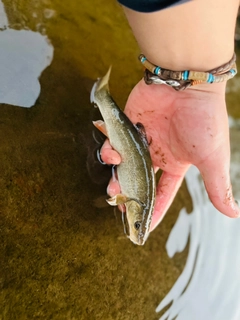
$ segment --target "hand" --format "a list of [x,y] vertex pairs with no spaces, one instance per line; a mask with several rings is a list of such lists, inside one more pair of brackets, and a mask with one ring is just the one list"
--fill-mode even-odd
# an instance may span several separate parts
[[[232,218],[240,216],[240,211],[233,198],[229,174],[230,158],[230,153],[228,119],[225,102],[225,83],[200,85],[181,92],[176,91],[170,87],[162,85],[146,85],[142,79],[132,91],[129,97],[124,111],[133,123],[141,122],[144,126],[150,145],[150,151],[154,167],[156,171],[160,168],[163,172],[157,187],[157,194],[151,227],[151,231],[159,224],[172,202],[181,184],[185,174],[191,164],[195,165],[199,170],[203,178],[208,195],[214,206],[222,213]],[[112,149],[107,139],[101,150],[101,156],[104,162],[111,164],[119,164],[121,160],[120,155]],[[111,180],[108,189],[110,197],[120,192],[120,187],[117,181]]]

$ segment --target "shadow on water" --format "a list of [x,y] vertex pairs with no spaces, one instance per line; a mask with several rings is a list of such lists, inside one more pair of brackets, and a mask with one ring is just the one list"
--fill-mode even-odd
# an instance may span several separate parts
[[[100,146],[92,143],[92,107],[89,101],[89,93],[85,86],[84,77],[94,79],[104,74],[110,64],[114,65],[113,76],[111,80],[112,92],[118,102],[123,106],[132,87],[142,75],[136,58],[138,50],[119,6],[114,1],[107,4],[103,1],[83,2],[72,0],[67,3],[59,0],[49,1],[6,1],[4,3],[11,27],[15,29],[28,28],[46,33],[54,46],[54,56],[52,64],[40,75],[41,93],[34,106],[28,109],[5,105],[1,105],[0,135],[1,139],[0,150],[0,289],[0,319],[7,320],[20,319],[96,319],[133,320],[158,319],[155,309],[182,271],[187,251],[170,260],[165,251],[165,242],[179,212],[183,205],[189,204],[185,184],[182,188],[160,227],[152,233],[144,247],[135,246],[124,236],[120,213],[115,214],[112,207],[96,208],[93,203],[95,199],[105,194],[109,171],[98,164],[92,165],[96,159],[92,152]],[[87,164],[91,166],[92,181],[88,174]],[[129,78],[129,69],[133,72]],[[98,12],[94,13],[96,7]]]

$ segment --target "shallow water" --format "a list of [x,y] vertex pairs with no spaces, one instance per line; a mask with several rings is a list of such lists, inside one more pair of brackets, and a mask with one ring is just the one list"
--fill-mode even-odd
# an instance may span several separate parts
[[[189,237],[189,249],[188,256],[184,270],[170,291],[158,306],[157,311],[163,310],[165,306],[168,306],[165,311],[160,320],[172,320],[176,318],[179,320],[223,320],[228,319],[235,320],[239,320],[240,316],[240,311],[239,307],[240,297],[239,249],[240,243],[239,235],[240,227],[240,219],[231,219],[221,214],[213,206],[209,200],[198,171],[195,167],[191,167],[186,176],[187,183],[193,202],[193,210],[189,215],[184,208],[181,211],[177,221],[172,229],[167,242],[166,247],[169,256],[173,257],[176,252],[181,252],[185,248]],[[235,199],[240,201],[240,168],[239,164],[240,154],[239,142],[240,138],[240,131],[238,126],[231,129],[232,158],[231,165],[231,175]]]
[[[111,93],[122,108],[131,89],[142,76],[142,70],[137,60],[138,49],[120,8],[114,1],[81,1],[71,0],[67,2],[57,0],[5,1],[4,5],[6,13],[2,20],[8,29],[0,33],[23,30],[42,39],[41,35],[50,41],[49,47],[53,48],[53,59],[49,67],[45,64],[33,74],[38,62],[24,64],[22,75],[31,75],[30,82],[26,82],[20,98],[32,98],[28,105],[35,104],[32,108],[17,107],[20,103],[2,101],[0,127],[1,142],[0,147],[0,189],[0,319],[104,319],[125,320],[158,319],[155,309],[171,288],[183,269],[187,255],[187,249],[170,260],[165,249],[165,244],[180,210],[184,206],[190,210],[191,202],[184,184],[163,222],[150,236],[144,248],[135,246],[124,236],[120,214],[110,207],[96,208],[93,201],[105,194],[106,180],[102,177],[110,175],[100,166],[89,167],[96,172],[93,181],[88,174],[89,163],[95,161],[90,151],[96,147],[92,145],[92,129],[91,121],[96,115],[89,101],[89,82],[104,74],[112,63]],[[230,113],[235,117],[239,117],[239,92],[230,89],[228,96]],[[41,72],[40,82],[41,90],[39,97],[33,85]],[[12,78],[7,89],[11,90],[20,76],[21,71],[16,79]],[[8,69],[14,73],[13,64],[9,62]],[[40,57],[46,57],[42,51]]]

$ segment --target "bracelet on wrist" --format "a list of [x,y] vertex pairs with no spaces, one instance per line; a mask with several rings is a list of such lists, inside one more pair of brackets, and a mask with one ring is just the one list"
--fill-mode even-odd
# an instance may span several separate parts
[[221,82],[226,81],[234,77],[237,73],[236,61],[236,57],[235,52],[231,60],[217,68],[211,70],[206,72],[196,71],[191,70],[177,71],[170,70],[162,68],[148,61],[146,57],[142,54],[139,55],[139,59],[145,68],[144,80],[146,84],[164,84],[172,87],[178,91],[183,90],[191,86],[207,83],[217,83]]

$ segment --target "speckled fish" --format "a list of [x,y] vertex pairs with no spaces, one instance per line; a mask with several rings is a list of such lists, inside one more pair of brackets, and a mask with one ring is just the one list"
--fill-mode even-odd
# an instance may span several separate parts
[[115,205],[124,204],[126,209],[126,214],[124,214],[124,224],[126,232],[131,241],[139,245],[143,245],[148,237],[155,201],[156,187],[155,176],[149,151],[146,137],[143,131],[143,126],[140,124],[134,125],[116,104],[110,94],[108,85],[111,67],[106,75],[95,83],[91,92],[91,100],[99,109],[104,120],[104,122],[100,120],[93,124],[108,137],[111,145],[120,154],[122,161],[117,167],[117,175],[121,190],[121,193],[107,200],[110,205]]

